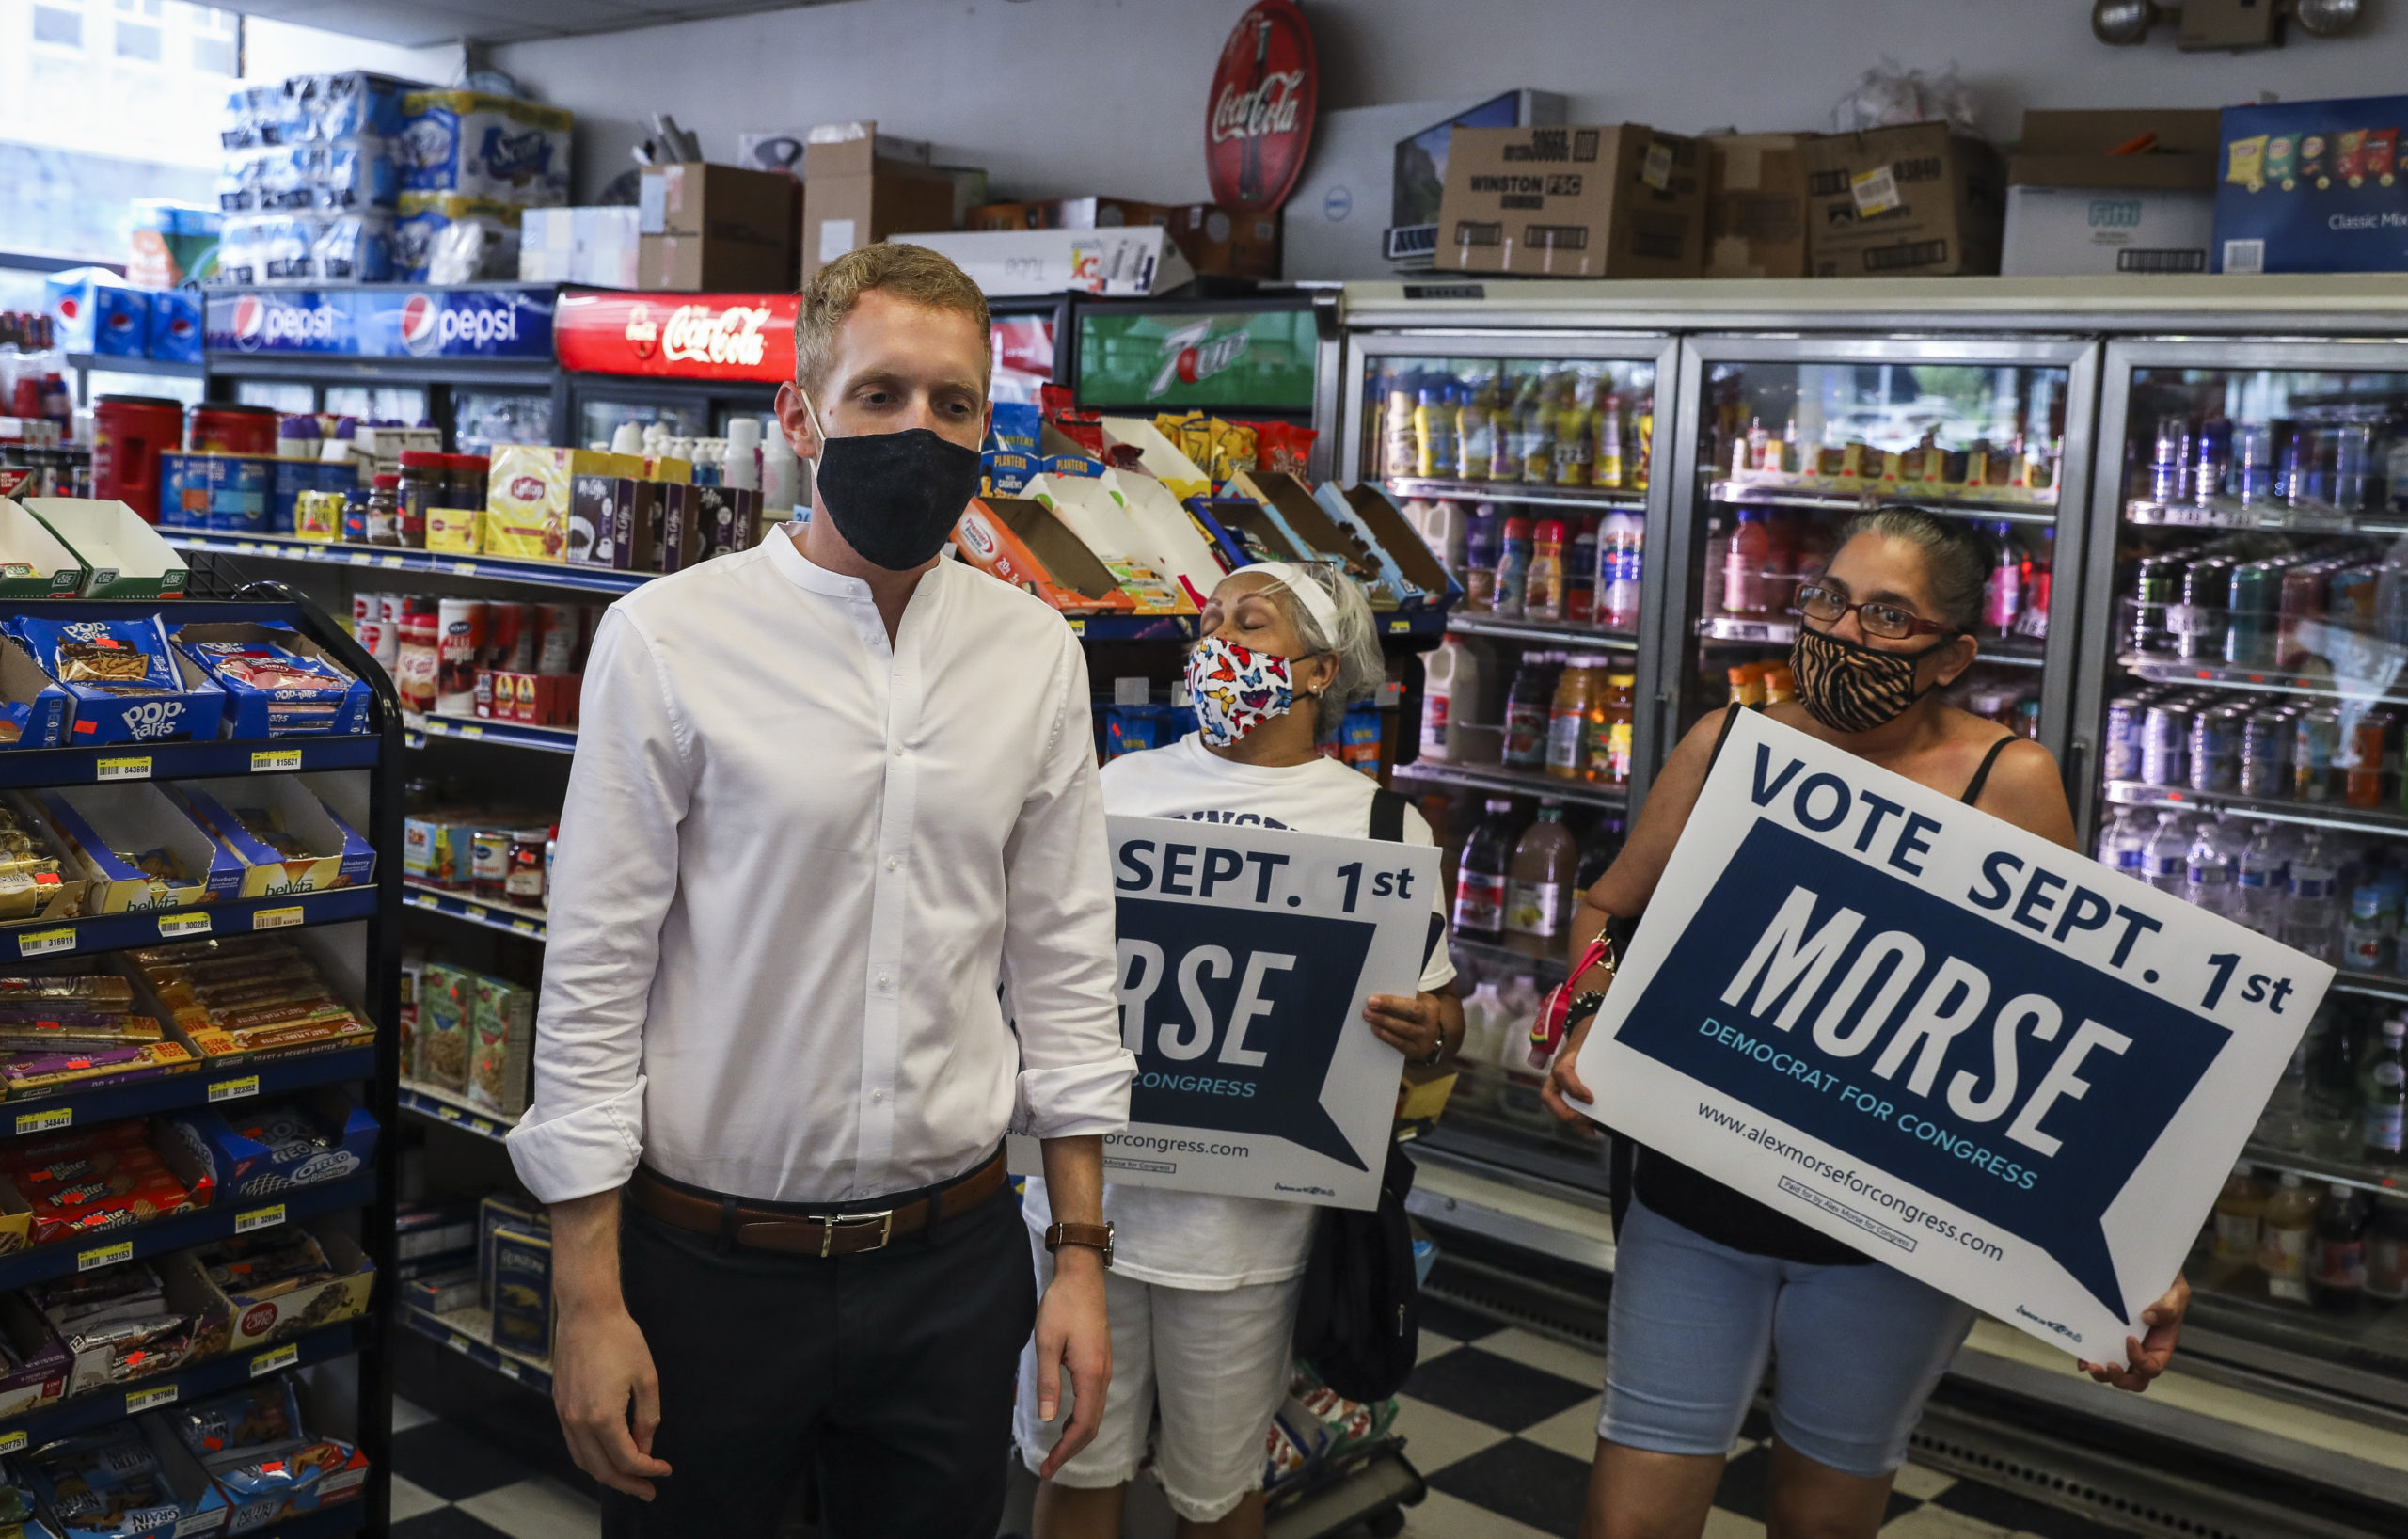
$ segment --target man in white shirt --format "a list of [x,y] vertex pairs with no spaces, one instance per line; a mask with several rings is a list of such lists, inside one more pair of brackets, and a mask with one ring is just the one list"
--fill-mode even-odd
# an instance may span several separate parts
[[[990,1537],[1001,1516],[1016,1359],[1034,1322],[1045,1419],[1073,1390],[1064,1459],[1091,1436],[1111,1367],[1102,1283],[1111,1237],[1101,1222],[1101,1135],[1126,1125],[1132,1071],[1113,1000],[1114,916],[1082,651],[1050,608],[974,569],[937,558],[976,481],[990,353],[985,300],[959,269],[924,247],[875,245],[828,265],[806,289],[797,325],[797,381],[780,389],[781,424],[816,473],[809,524],[647,586],[612,606],[594,640],[550,906],[532,1107],[509,1140],[516,1169],[554,1215],[556,1405],[576,1461],[605,1486],[605,1531],[613,1537],[768,1534],[808,1469],[834,1534]],[[1056,1217],[1056,1275],[1040,1305],[998,1150],[1007,1122],[1040,1138]]]

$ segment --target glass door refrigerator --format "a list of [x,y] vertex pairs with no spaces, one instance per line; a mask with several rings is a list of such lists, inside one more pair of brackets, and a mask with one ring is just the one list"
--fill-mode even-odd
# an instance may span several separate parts
[[[2188,1270],[2197,1293],[2182,1347],[2189,1357],[2273,1396],[2393,1430],[2408,1427],[2408,1157],[2403,1157],[2403,1014],[2408,1012],[2408,957],[2399,938],[2408,879],[2408,795],[2403,795],[2401,731],[2408,696],[2408,340],[2117,341],[2106,352],[2083,649],[2076,733],[2098,743],[2095,760],[2073,785],[2080,824],[2099,859],[2335,963],[2340,972],[2216,1205]],[[2362,1486],[2367,1467],[2341,1459],[2327,1479]]]
[[1543,994],[1564,977],[1568,926],[1580,891],[1619,851],[1637,778],[1655,752],[1641,698],[1642,597],[1650,532],[1662,527],[1666,489],[1653,465],[1677,347],[1666,332],[1581,329],[1504,311],[1474,327],[1357,325],[1347,333],[1339,479],[1380,484],[1463,580],[1466,595],[1436,649],[1416,659],[1423,676],[1419,740],[1402,747],[1393,780],[1427,814],[1446,854],[1445,876],[1454,898],[1453,944],[1470,1029],[1448,1113],[1424,1138],[1426,1146],[1602,1201],[1608,1182],[1603,1139],[1592,1128],[1561,1126],[1543,1107],[1527,1056],[1527,1028]]
[[2077,582],[2055,582],[2060,557],[2078,559],[2098,357],[2096,341],[2071,337],[1703,335],[1688,339],[1680,366],[1685,427],[1670,472],[1681,494],[1673,500],[1661,599],[1648,606],[1661,627],[1662,671],[1653,681],[1659,756],[1727,703],[1788,699],[1797,586],[1832,554],[1854,516],[1883,505],[1911,504],[1969,524],[1987,535],[1989,557],[1975,664],[1950,691],[1952,702],[2043,742],[2064,761],[2071,706]]

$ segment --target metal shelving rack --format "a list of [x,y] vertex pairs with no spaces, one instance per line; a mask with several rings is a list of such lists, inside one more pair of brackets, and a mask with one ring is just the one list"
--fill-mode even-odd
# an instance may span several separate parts
[[[222,936],[341,924],[364,924],[362,1007],[378,1028],[373,1044],[209,1059],[191,1071],[88,1090],[9,1101],[0,1120],[0,1140],[140,1115],[189,1109],[333,1085],[350,1086],[381,1130],[372,1167],[338,1181],[293,1188],[272,1201],[229,1199],[198,1211],[110,1231],[103,1242],[41,1245],[0,1259],[0,1289],[16,1289],[121,1260],[150,1256],[283,1222],[356,1212],[361,1245],[388,1296],[392,1286],[397,1166],[392,1145],[397,1119],[401,731],[398,701],[373,661],[321,611],[286,588],[270,583],[248,586],[230,600],[41,603],[44,616],[127,618],[161,614],[171,624],[252,619],[293,625],[373,688],[376,700],[371,730],[359,737],[186,742],[0,753],[0,784],[24,789],[121,780],[348,770],[368,776],[369,836],[379,854],[373,884],[232,903],[0,928],[8,959],[96,953],[205,934]],[[273,1528],[286,1539],[386,1530],[389,1499],[389,1341],[375,1304],[368,1315],[262,1350],[211,1358],[159,1376],[74,1396],[0,1422],[0,1452],[33,1446],[175,1401],[214,1393],[294,1368],[347,1358],[356,1362],[356,1417],[351,1432],[372,1467],[361,1497]],[[23,612],[37,606],[10,603],[0,613]]]

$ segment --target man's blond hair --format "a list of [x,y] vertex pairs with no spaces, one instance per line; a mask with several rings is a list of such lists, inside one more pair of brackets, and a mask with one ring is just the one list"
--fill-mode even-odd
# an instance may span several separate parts
[[[822,266],[802,290],[794,332],[797,377],[821,412],[828,408],[819,396],[835,357],[837,335],[863,294],[878,290],[914,304],[960,314],[974,322],[982,341],[991,336],[990,309],[980,289],[958,265],[935,250],[914,245],[880,243],[860,247]],[[988,347],[982,373],[982,391],[991,373],[991,349]]]

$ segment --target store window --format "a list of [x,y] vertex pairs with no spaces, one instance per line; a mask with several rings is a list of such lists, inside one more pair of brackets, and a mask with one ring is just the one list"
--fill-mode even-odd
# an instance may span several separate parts
[[32,8],[32,41],[38,43],[81,50],[83,41],[82,18],[78,13],[53,6],[38,5]]
[[161,28],[156,25],[119,21],[115,27],[116,52],[119,58],[135,59],[155,64],[162,61],[163,37]]

